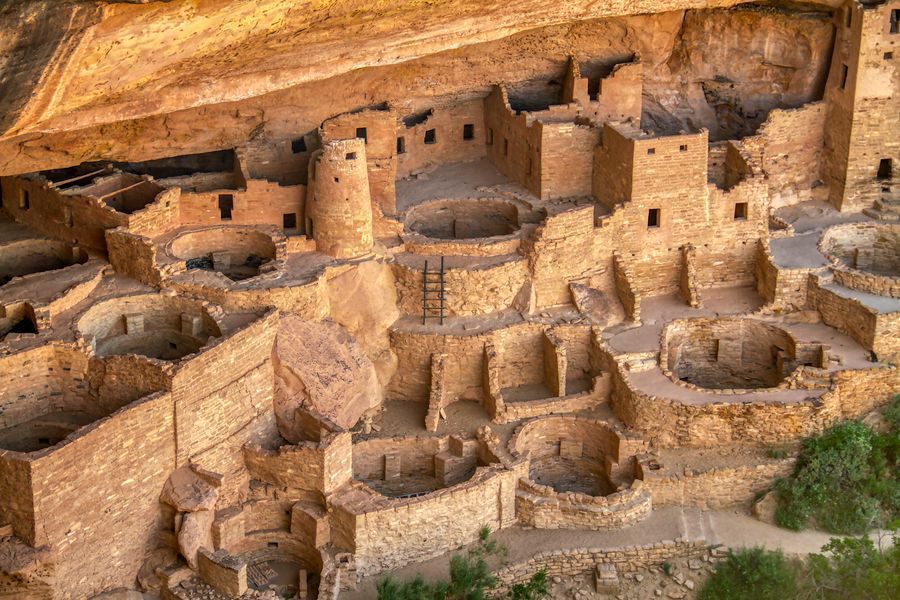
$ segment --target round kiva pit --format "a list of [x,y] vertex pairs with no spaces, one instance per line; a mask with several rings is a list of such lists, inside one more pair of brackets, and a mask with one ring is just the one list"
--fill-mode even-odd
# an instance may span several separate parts
[[474,475],[477,467],[486,465],[480,457],[479,447],[482,443],[478,440],[444,436],[440,437],[416,437],[375,439],[358,442],[353,445],[353,472],[355,478],[385,496],[400,498],[416,497],[439,489],[453,486],[468,480]]
[[60,269],[69,266],[86,262],[88,257],[84,251],[67,243],[46,239],[26,239],[0,246],[0,285],[7,283],[13,278]]
[[715,390],[732,389],[759,389],[776,387],[802,363],[821,367],[821,344],[800,344],[786,331],[773,325],[752,319],[740,318],[697,318],[675,320],[666,326],[663,335],[663,346],[660,353],[660,365],[671,378],[697,387]]
[[247,564],[247,582],[250,589],[258,591],[274,591],[277,598],[317,597],[322,567],[322,558],[318,551],[285,533],[260,531],[249,535],[235,545],[235,554]]
[[510,443],[511,449],[520,455],[527,453],[530,461],[529,478],[532,482],[551,488],[558,493],[571,492],[593,496],[604,496],[614,493],[618,487],[633,482],[633,471],[627,461],[619,460],[622,447],[620,435],[601,421],[564,417],[546,417],[527,422],[516,433]]
[[79,331],[86,339],[93,340],[96,356],[135,354],[165,360],[175,360],[196,352],[211,339],[222,335],[219,326],[200,302],[186,298],[153,294],[146,294],[109,299],[94,305],[79,318],[77,326]]
[[850,223],[829,228],[823,235],[820,244],[820,250],[836,265],[878,276],[893,277],[900,277],[900,225],[892,224],[862,223]]
[[165,379],[159,367],[146,363],[133,363],[134,359],[118,357],[92,362],[80,351],[61,346],[48,353],[47,348],[38,348],[0,358],[0,372],[16,373],[0,390],[0,449],[26,453],[40,450],[56,445],[81,428],[112,413],[135,400],[163,389]]
[[251,278],[259,274],[261,266],[275,259],[276,255],[276,245],[271,236],[255,228],[227,226],[190,231],[180,234],[169,244],[168,251],[171,256],[185,261],[188,269],[200,269],[216,271],[235,281]]
[[518,209],[513,203],[501,199],[485,198],[481,199],[455,199],[439,200],[423,203],[409,210],[405,220],[405,230],[430,238],[447,240],[476,239],[510,235],[518,231],[520,227]]

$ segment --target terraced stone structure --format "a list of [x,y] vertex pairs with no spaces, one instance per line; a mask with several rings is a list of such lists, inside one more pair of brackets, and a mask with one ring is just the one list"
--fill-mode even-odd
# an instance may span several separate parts
[[138,590],[168,599],[288,597],[351,600],[372,597],[379,576],[428,561],[476,541],[483,527],[518,540],[517,559],[496,573],[504,589],[546,566],[553,575],[622,571],[703,554],[712,540],[698,510],[746,507],[794,464],[766,450],[788,447],[840,420],[867,416],[900,391],[900,27],[900,0],[563,2],[468,0],[390,5],[351,0],[298,7],[281,2],[81,1],[24,0],[0,11],[0,276],[0,596],[41,600],[79,599]]

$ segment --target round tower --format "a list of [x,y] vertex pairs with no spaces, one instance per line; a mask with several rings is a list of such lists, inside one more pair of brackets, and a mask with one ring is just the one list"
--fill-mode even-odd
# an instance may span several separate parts
[[327,142],[311,158],[309,166],[309,183],[305,214],[307,236],[315,240],[317,251],[338,258],[354,258],[371,252],[373,243],[371,198],[370,194],[365,149],[365,139],[350,139]]

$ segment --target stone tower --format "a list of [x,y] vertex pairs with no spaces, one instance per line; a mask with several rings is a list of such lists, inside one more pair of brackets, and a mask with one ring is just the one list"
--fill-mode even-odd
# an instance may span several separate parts
[[316,241],[316,250],[336,258],[353,258],[371,253],[373,243],[371,198],[369,186],[364,139],[327,141],[313,156],[309,168],[309,190],[306,208],[306,231],[308,236]]

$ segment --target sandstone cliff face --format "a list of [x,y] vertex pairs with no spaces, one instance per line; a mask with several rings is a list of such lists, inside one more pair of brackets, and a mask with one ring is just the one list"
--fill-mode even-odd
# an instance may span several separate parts
[[[255,2],[187,0],[124,2],[26,0],[0,10],[0,175],[103,158],[137,160],[230,147],[256,135],[285,136],[310,130],[332,114],[387,100],[410,111],[460,96],[484,95],[493,83],[505,81],[523,95],[547,95],[547,81],[559,78],[566,54],[577,54],[601,70],[637,54],[648,64],[648,111],[658,124],[697,123],[725,136],[733,130],[727,101],[741,94],[743,114],[761,113],[774,105],[806,100],[817,93],[831,42],[831,26],[825,19],[794,10],[726,10],[741,0],[657,0],[548,3],[536,0],[412,0],[386,2],[262,0]],[[678,78],[677,93],[662,93]],[[838,3],[834,0],[816,3],[819,9]],[[620,16],[669,10],[652,16]],[[804,61],[814,69],[796,69]]]

